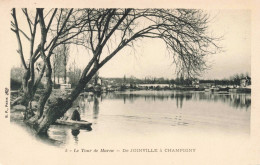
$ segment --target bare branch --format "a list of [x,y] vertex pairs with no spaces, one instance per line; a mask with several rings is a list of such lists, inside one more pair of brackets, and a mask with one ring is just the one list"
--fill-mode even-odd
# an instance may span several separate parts
[[102,46],[104,46],[105,45],[107,41],[110,37],[116,30],[123,21],[127,16],[128,14],[131,10],[132,9],[126,9],[125,13],[124,14],[121,18],[120,20],[119,18],[119,20],[110,32],[105,38],[101,45]]
[[28,41],[32,40],[28,37],[29,36],[24,33],[26,32],[24,32],[20,29],[18,29],[24,36]]
[[26,7],[25,9],[21,10],[23,11],[25,15],[29,26],[30,32],[32,35],[32,27],[31,26],[32,22],[29,17],[28,14]]
[[13,22],[15,28],[14,31],[16,35],[18,43],[18,49],[17,51],[20,55],[21,60],[23,65],[26,70],[28,69],[28,68],[25,63],[23,51],[22,44],[19,33],[19,28],[18,23],[16,17],[16,10],[14,7],[12,10],[12,15],[14,20],[14,24]]
[[54,17],[57,11],[57,8],[56,8],[53,13],[49,22],[46,30],[47,30],[47,33],[52,23]]

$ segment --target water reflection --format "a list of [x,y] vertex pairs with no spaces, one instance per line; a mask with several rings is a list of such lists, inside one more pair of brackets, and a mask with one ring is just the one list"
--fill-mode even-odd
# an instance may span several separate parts
[[[122,99],[125,105],[128,101],[130,103],[134,103],[134,101],[140,99],[144,99],[144,101],[162,101],[170,99],[172,100],[176,100],[176,107],[178,108],[182,108],[185,101],[193,100],[194,101],[222,102],[228,104],[233,107],[237,108],[241,108],[247,110],[251,105],[251,96],[250,94],[228,93],[221,94],[215,93],[193,92],[164,92],[166,93],[160,92],[153,92],[147,93],[143,92],[136,91],[138,92],[128,93],[109,93],[103,94],[101,95],[102,99],[115,100]],[[94,101],[95,106],[98,105],[97,100],[96,98]]]
[[98,96],[95,96],[94,98],[93,111],[93,119],[97,119],[98,118],[99,110],[99,103]]
[[[193,92],[163,91],[135,91],[133,92],[123,92],[105,93],[98,95],[91,94],[79,97],[75,104],[80,106],[80,112],[83,120],[87,120],[93,123],[93,130],[98,131],[104,131],[110,123],[121,126],[119,128],[109,127],[115,129],[130,130],[135,133],[141,127],[148,128],[154,124],[165,127],[170,126],[174,128],[177,127],[198,127],[207,126],[213,129],[219,127],[224,129],[230,127],[230,129],[237,129],[237,126],[241,127],[241,132],[249,132],[249,125],[250,121],[247,117],[249,113],[246,111],[250,110],[251,102],[251,94],[225,93],[215,93]],[[59,141],[66,142],[72,139],[74,144],[78,144],[80,137],[84,136],[92,130],[92,128],[79,129],[56,126],[49,131],[49,138]],[[217,107],[221,105],[225,105],[223,109]],[[138,121],[139,127],[134,126]],[[210,108],[203,108],[208,106],[213,106]],[[194,110],[195,104],[197,109]],[[243,113],[238,112],[243,110]],[[67,138],[71,136],[74,138]]]
[[128,101],[130,103],[134,103],[134,101],[140,99],[144,99],[144,101],[162,101],[170,99],[172,100],[176,100],[176,107],[178,108],[182,108],[185,101],[193,100],[194,101],[222,102],[228,104],[233,107],[237,108],[241,108],[247,110],[251,105],[251,96],[252,95],[248,94],[228,93],[222,94],[198,92],[168,92],[164,93],[160,92],[155,92],[145,93],[139,92],[129,93],[125,92],[127,93],[109,93],[103,94],[100,96],[92,96],[90,100],[90,102],[94,100],[93,111],[95,111],[95,118],[97,117],[99,109],[98,105],[99,103],[98,97],[99,98],[103,99],[114,100],[122,99],[125,105]]
[[[83,118],[93,118],[92,122],[96,124],[100,113],[100,103],[103,100],[122,100],[124,104],[135,104],[135,101],[140,101],[144,100],[144,104],[146,102],[161,102],[172,100],[174,100],[176,104],[175,108],[180,109],[178,113],[175,117],[176,123],[173,124],[173,126],[178,125],[188,125],[187,122],[182,121],[182,114],[181,110],[186,103],[191,102],[196,105],[196,102],[212,102],[216,103],[218,102],[229,105],[229,106],[239,110],[243,110],[248,111],[251,105],[251,94],[225,93],[216,93],[194,92],[186,92],[168,91],[158,92],[136,91],[134,92],[128,92],[108,93],[104,93],[100,95],[88,95],[78,100],[78,104],[81,105]],[[205,104],[206,106],[209,104]]]
[[68,128],[62,125],[51,125],[51,126],[48,131],[48,134],[45,136],[40,136],[40,137],[45,139],[46,140],[51,141],[49,142],[54,141],[59,142],[61,145],[67,143],[69,139],[68,138],[68,131],[67,133]]
[[[149,102],[159,102],[154,105],[160,102],[164,102],[172,100],[177,104],[171,108],[175,109],[175,117],[169,118],[171,117],[162,117],[165,119],[170,120],[174,120],[173,126],[188,126],[189,124],[187,121],[183,120],[183,116],[182,112],[183,106],[189,102],[189,104],[196,104],[196,102],[209,102],[225,104],[235,109],[249,111],[251,104],[251,94],[225,93],[216,93],[194,92],[189,92],[167,91],[160,92],[154,91],[136,91],[132,92],[122,92],[108,93],[104,93],[100,95],[88,95],[83,99],[79,100],[79,104],[84,104],[80,102],[84,102],[85,106],[88,111],[84,114],[86,118],[90,117],[93,119],[93,123],[97,124],[99,115],[101,113],[105,113],[99,111],[107,109],[107,108],[102,107],[102,110],[100,107],[102,100],[106,100],[110,103],[113,100],[122,100],[124,104],[130,104],[135,105],[135,101],[142,102],[143,99],[143,104],[149,104]],[[203,106],[207,107],[209,105],[214,106],[214,104],[203,103],[202,107]],[[130,119],[137,119],[138,116],[134,116]],[[129,119],[129,115],[126,115],[127,119]],[[128,105],[125,105],[126,109]],[[214,109],[216,107],[210,107]],[[138,112],[142,114],[142,111]],[[154,107],[155,111],[157,109]]]
[[79,128],[75,128],[71,126],[61,125],[52,125],[48,131],[48,134],[43,136],[44,135],[39,136],[39,138],[51,144],[62,145],[68,143],[70,140],[69,136],[72,136],[73,138],[74,144],[78,144],[79,138],[79,136],[81,132],[81,130],[85,132],[89,132],[93,130],[92,129],[91,127]]
[[71,134],[73,135],[74,143],[77,144],[78,144],[78,136],[80,132],[80,130],[78,129],[71,129]]

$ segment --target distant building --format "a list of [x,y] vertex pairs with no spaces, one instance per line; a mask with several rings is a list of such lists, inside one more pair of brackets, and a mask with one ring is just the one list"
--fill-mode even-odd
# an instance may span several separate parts
[[248,87],[246,86],[251,85],[251,78],[248,76],[245,77],[241,79],[240,80],[240,87]]
[[60,84],[60,89],[62,90],[71,89],[71,84]]
[[99,78],[97,80],[97,85],[102,85],[102,80],[103,79]]
[[193,81],[192,79],[192,86],[197,87],[195,88],[199,88],[199,85],[200,83],[198,79],[194,79]]
[[139,84],[136,86],[141,87],[162,87],[160,88],[165,87],[169,87],[169,84]]
[[213,86],[215,86],[215,81],[213,80],[200,80],[199,83],[199,87],[202,88],[209,88]]

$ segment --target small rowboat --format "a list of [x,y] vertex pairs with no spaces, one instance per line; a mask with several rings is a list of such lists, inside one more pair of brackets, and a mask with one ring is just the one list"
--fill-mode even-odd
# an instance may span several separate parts
[[89,127],[93,124],[89,122],[84,120],[77,121],[71,120],[65,120],[57,119],[55,123],[55,124],[66,125],[76,127]]

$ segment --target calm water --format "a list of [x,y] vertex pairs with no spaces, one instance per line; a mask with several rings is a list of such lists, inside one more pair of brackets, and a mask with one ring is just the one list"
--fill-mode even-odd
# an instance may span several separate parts
[[[226,134],[232,136],[249,136],[250,132],[250,120],[251,98],[251,94],[235,94],[237,93],[216,94],[200,92],[157,91],[129,91],[125,92],[120,92],[103,94],[100,96],[91,96],[79,97],[74,106],[80,105],[81,119],[93,122],[92,129],[85,129],[77,130],[64,126],[51,126],[48,133],[49,139],[60,142],[64,144],[81,144],[88,143],[94,139],[102,138],[107,135],[112,139],[115,137],[140,137],[145,136],[152,137],[157,135],[170,134],[179,134],[187,132],[191,132],[195,134],[201,132],[208,134],[216,133],[221,134]],[[69,116],[74,108],[65,113]]]

